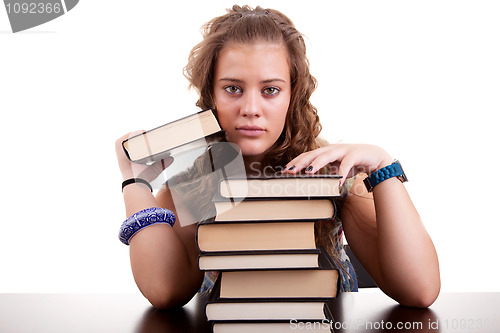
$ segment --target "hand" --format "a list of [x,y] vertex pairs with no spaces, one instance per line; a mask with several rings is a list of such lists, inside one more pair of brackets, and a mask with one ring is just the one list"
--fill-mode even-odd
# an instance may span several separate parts
[[115,149],[119,165],[122,175],[124,181],[131,178],[142,178],[150,182],[157,178],[161,173],[161,172],[173,163],[173,157],[169,156],[166,158],[156,162],[150,165],[142,164],[133,162],[127,157],[122,145],[123,141],[131,137],[144,132],[145,131],[137,131],[125,135],[119,138],[115,143]]
[[286,165],[285,173],[297,173],[304,169],[306,173],[312,174],[328,164],[332,167],[332,172],[343,176],[341,186],[346,179],[363,172],[369,174],[393,162],[391,156],[384,150],[378,146],[363,144],[332,144],[307,152],[303,153],[295,158]]

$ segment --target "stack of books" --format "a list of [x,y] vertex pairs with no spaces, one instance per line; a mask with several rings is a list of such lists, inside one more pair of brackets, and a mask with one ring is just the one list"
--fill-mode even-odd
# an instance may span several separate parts
[[290,175],[279,174],[268,177],[244,179],[225,179],[220,182],[214,201],[216,216],[213,221],[198,224],[196,239],[200,253],[198,264],[200,271],[221,271],[206,306],[207,319],[212,322],[214,333],[227,332],[283,332],[304,330],[309,331],[331,331],[331,314],[327,303],[337,296],[339,288],[339,271],[326,250],[316,247],[314,229],[315,221],[332,218],[335,213],[335,206],[331,198],[339,195],[339,177],[330,175]]
[[[198,223],[196,240],[200,251],[198,263],[200,270],[221,271],[206,306],[207,319],[212,322],[214,333],[232,332],[262,332],[331,331],[331,315],[328,304],[337,296],[339,288],[339,274],[336,266],[325,250],[317,248],[315,244],[314,225],[316,221],[333,217],[336,209],[331,198],[339,195],[339,177],[331,175],[286,175],[281,174],[260,178],[229,178],[221,181],[214,202],[216,213],[214,221]],[[129,138],[122,143],[125,154],[132,162],[148,164],[201,147],[207,147],[215,142],[224,141],[224,133],[213,110],[207,109]]]

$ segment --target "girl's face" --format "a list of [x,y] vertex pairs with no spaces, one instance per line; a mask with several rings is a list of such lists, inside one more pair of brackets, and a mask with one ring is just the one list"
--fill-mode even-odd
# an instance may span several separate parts
[[215,105],[222,128],[226,131],[227,141],[238,144],[247,160],[259,161],[260,156],[265,152],[276,142],[283,130],[291,95],[290,73],[286,48],[281,44],[261,42],[249,44],[229,44],[221,50],[215,69],[214,88]]

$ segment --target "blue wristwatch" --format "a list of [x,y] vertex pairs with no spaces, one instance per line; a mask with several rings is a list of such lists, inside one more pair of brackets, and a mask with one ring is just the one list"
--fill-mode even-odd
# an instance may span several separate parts
[[390,178],[394,177],[398,177],[402,183],[408,181],[408,180],[399,161],[396,160],[395,162],[391,164],[376,171],[369,176],[364,179],[365,186],[370,193],[376,185]]

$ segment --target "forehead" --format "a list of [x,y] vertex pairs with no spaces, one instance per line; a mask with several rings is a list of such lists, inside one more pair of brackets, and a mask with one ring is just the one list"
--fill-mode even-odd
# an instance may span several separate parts
[[232,43],[227,45],[220,51],[216,66],[215,77],[228,76],[240,76],[279,77],[288,81],[290,76],[288,52],[283,43],[259,42],[248,44]]

